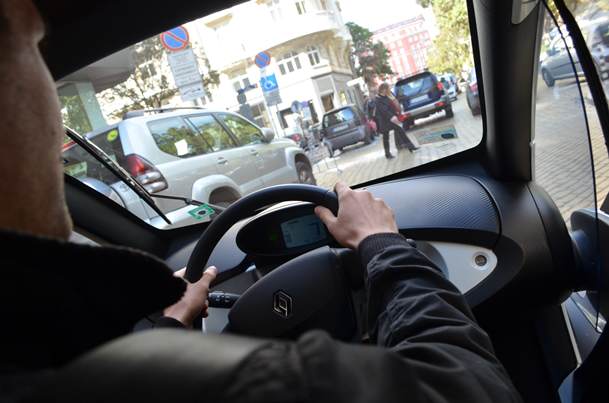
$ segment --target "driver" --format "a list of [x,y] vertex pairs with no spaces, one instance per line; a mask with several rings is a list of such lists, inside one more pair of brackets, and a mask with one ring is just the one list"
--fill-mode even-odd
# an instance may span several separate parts
[[67,242],[73,227],[65,204],[60,153],[63,136],[60,108],[54,84],[37,47],[45,32],[40,16],[30,0],[4,0],[0,2],[0,41],[4,55],[0,60],[0,114],[3,125],[0,158],[0,238],[2,244],[0,293],[3,341],[0,345],[0,400],[81,402],[124,401],[156,401],[285,402],[325,401],[332,402],[520,402],[520,397],[497,359],[487,334],[477,325],[462,295],[425,256],[399,234],[391,208],[365,191],[355,191],[340,183],[336,186],[340,207],[337,217],[321,206],[314,210],[338,242],[357,251],[366,269],[368,333],[375,347],[340,343],[321,331],[307,332],[294,342],[255,339],[225,335],[216,336],[173,329],[160,329],[128,335],[137,321],[154,311],[164,310],[163,326],[190,327],[195,317],[205,313],[208,288],[217,271],[211,267],[199,282],[187,285],[172,274],[162,261],[137,251],[124,248],[79,245]]

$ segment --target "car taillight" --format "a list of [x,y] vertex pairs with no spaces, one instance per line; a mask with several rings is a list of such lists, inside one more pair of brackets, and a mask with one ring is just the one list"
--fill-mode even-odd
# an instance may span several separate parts
[[442,83],[441,82],[437,82],[437,89],[441,91],[445,88],[444,87]]
[[168,183],[161,173],[154,165],[144,158],[136,154],[130,154],[126,156],[126,163],[128,172],[150,193],[154,193],[159,192],[168,188]]
[[468,86],[470,86],[470,90],[473,92],[477,92],[478,90],[477,81],[476,83],[472,83]]

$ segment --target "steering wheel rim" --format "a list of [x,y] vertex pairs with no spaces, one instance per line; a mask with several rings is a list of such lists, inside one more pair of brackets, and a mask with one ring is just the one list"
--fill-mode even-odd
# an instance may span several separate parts
[[304,201],[323,206],[331,210],[336,215],[338,211],[338,197],[334,192],[314,185],[298,184],[283,184],[269,187],[259,190],[241,198],[232,204],[212,221],[199,238],[188,261],[184,277],[190,282],[195,282],[201,278],[212,252],[224,234],[237,222],[251,216],[253,211],[272,204],[288,201]]

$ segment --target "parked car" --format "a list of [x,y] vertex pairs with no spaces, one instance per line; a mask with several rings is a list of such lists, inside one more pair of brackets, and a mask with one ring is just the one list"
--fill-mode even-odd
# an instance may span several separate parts
[[601,79],[605,80],[609,79],[609,21],[605,20],[589,28],[589,32],[587,40],[587,43]]
[[441,83],[434,74],[426,71],[397,81],[394,88],[394,93],[401,105],[405,116],[404,127],[408,128],[414,124],[415,119],[423,118],[438,112],[444,111],[447,117],[453,117],[453,112],[450,97]]
[[476,73],[475,68],[471,68],[468,78],[466,88],[465,86],[467,104],[471,111],[472,115],[479,115],[481,112],[480,102],[478,88]]
[[[243,195],[270,185],[299,182],[312,184],[316,183],[311,164],[303,149],[288,139],[276,139],[272,130],[260,127],[236,113],[204,109],[179,110],[157,113],[150,111],[132,114],[118,124],[86,134],[86,137],[119,163],[151,193],[171,195],[190,195],[194,199],[222,206],[229,205]],[[163,212],[170,212],[182,207],[183,203],[171,200],[159,199],[158,204]]]
[[[572,39],[568,36],[566,39],[567,46],[561,36],[556,36],[551,42],[549,47],[546,51],[546,55],[541,64],[541,71],[542,79],[548,87],[553,87],[556,80],[575,78],[575,74],[580,75],[584,75],[576,53],[573,47]],[[570,54],[573,58],[575,65],[575,70],[572,68]]]
[[330,156],[333,156],[335,150],[341,150],[345,147],[362,141],[366,144],[371,144],[373,136],[364,113],[356,105],[348,105],[326,112],[323,117],[321,131],[323,141],[328,150]]
[[448,94],[451,100],[452,101],[456,100],[459,90],[457,84],[456,78],[451,74],[444,74],[439,76],[440,81],[443,85],[444,89]]

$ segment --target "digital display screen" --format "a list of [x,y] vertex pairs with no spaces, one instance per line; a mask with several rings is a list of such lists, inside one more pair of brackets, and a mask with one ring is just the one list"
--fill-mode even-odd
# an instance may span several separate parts
[[316,243],[326,238],[326,232],[325,228],[318,218],[315,215],[311,214],[287,221],[281,224],[281,228],[283,237],[286,247],[293,248]]

